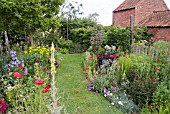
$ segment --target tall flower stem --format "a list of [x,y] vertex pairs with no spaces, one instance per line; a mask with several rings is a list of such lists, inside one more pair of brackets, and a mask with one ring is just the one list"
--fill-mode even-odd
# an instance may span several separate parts
[[55,86],[56,81],[55,78],[56,72],[55,63],[55,59],[54,55],[55,51],[54,45],[52,42],[51,51],[51,56],[50,60],[51,64],[51,74],[52,78],[51,83],[51,94],[52,102],[48,108],[50,109],[51,113],[52,114],[60,114],[60,112],[62,108],[62,106],[57,106],[56,102],[58,102],[58,97],[56,97],[57,92],[57,88]]

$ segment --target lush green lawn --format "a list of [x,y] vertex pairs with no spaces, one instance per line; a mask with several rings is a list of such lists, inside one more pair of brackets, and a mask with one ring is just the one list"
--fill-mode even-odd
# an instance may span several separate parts
[[60,64],[59,68],[57,70],[57,88],[59,88],[59,94],[61,97],[60,101],[63,106],[65,111],[63,113],[65,112],[69,114],[124,114],[119,110],[117,109],[113,106],[107,101],[106,101],[104,97],[99,95],[94,95],[93,92],[89,92],[87,89],[88,82],[87,82],[82,70],[81,64],[82,60],[82,55],[80,54],[63,54],[65,55],[61,55],[62,59],[63,59]]

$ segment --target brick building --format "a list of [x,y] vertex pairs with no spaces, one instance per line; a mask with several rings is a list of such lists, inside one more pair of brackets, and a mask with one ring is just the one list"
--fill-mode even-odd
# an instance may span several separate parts
[[113,11],[113,19],[112,23],[114,26],[118,26],[125,27],[130,25],[130,17],[132,14],[133,18],[133,22],[134,26],[147,26],[148,29],[150,33],[152,33],[154,36],[154,40],[162,40],[169,41],[170,43],[170,11],[164,1],[165,0],[125,0],[124,2]]

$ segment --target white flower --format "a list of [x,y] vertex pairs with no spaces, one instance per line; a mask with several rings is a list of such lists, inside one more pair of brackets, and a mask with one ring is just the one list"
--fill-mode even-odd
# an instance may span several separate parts
[[120,101],[118,101],[118,104],[122,105],[124,104]]
[[113,101],[111,104],[112,105],[114,105]]
[[110,50],[111,48],[111,47],[107,45],[104,47],[106,50]]
[[113,52],[116,48],[116,46],[112,46],[112,47]]
[[108,95],[104,94],[104,98],[105,97]]
[[114,95],[111,93],[106,94],[109,96],[110,96]]

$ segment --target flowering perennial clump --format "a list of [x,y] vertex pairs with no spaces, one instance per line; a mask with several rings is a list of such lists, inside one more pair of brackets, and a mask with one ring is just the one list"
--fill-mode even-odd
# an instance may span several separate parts
[[26,54],[35,54],[35,53],[47,56],[49,56],[50,52],[50,50],[44,47],[39,46],[37,47],[30,46],[28,51],[23,52]]

